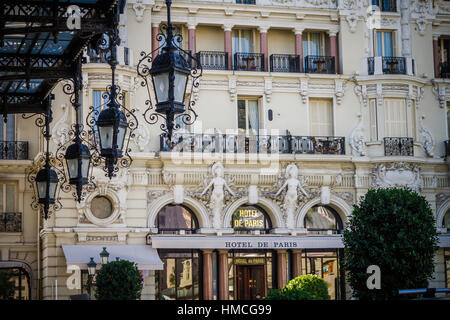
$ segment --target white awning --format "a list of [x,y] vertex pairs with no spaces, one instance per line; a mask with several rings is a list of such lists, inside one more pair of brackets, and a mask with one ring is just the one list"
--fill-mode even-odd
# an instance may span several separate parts
[[136,263],[139,270],[163,270],[163,264],[157,252],[157,250],[147,245],[66,245],[62,246],[66,260],[67,265],[76,265],[82,269],[87,269],[87,264],[92,256],[97,264],[97,267],[100,268],[101,262],[99,254],[103,249],[104,246],[109,253],[109,261],[114,261],[118,258]]
[[450,235],[440,235],[441,236],[438,236],[439,240],[439,244],[438,242],[439,247],[444,248],[450,248]]
[[332,249],[344,247],[341,236],[305,236],[301,237],[293,236],[239,236],[176,236],[150,235],[152,248],[165,249],[229,249],[297,249]]

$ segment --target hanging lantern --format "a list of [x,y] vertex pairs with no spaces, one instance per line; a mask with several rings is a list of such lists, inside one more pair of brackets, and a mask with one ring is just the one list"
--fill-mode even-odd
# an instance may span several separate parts
[[65,156],[67,166],[69,175],[69,183],[75,185],[79,184],[83,185],[88,183],[88,179],[91,155],[89,148],[80,141],[79,143],[75,143],[69,146],[66,151]]
[[99,134],[100,151],[101,157],[116,159],[122,157],[123,148],[128,125],[127,120],[123,112],[116,107],[109,107],[103,110],[102,110],[96,122]]
[[56,191],[59,180],[57,175],[55,171],[48,166],[40,170],[37,174],[35,179],[38,195],[38,204],[54,204],[55,202]]

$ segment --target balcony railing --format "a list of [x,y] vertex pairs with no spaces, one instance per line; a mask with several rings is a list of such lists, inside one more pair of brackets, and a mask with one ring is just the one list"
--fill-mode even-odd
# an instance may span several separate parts
[[201,51],[196,54],[199,61],[203,69],[216,70],[228,70],[228,53],[226,52],[212,51]]
[[243,53],[239,52],[234,54],[234,70],[253,71],[265,71],[264,62],[264,54],[258,53]]
[[385,156],[414,156],[414,150],[413,139],[408,137],[384,137],[384,146]]
[[28,158],[28,142],[24,141],[0,141],[0,159],[5,160],[27,160]]
[[336,69],[335,68],[335,58],[331,56],[316,56],[310,55],[305,57],[305,73],[317,73],[334,74]]
[[272,54],[270,57],[270,71],[273,72],[300,72],[301,59],[299,55],[279,54]]
[[450,78],[450,64],[447,62],[441,62],[440,67],[440,77],[443,78]]
[[21,232],[22,230],[22,213],[12,213],[8,212],[6,213],[0,213],[0,232]]
[[236,0],[236,4],[247,4],[254,5],[256,4],[256,0]]
[[[177,144],[171,151],[184,152],[199,152],[222,153],[257,153],[298,154],[328,154],[345,155],[345,137],[321,137],[281,135],[258,135],[248,136],[233,134],[204,134],[176,133],[172,140]],[[160,151],[170,151],[167,138],[161,134],[160,139]]]
[[406,74],[406,59],[403,57],[382,57],[382,64],[383,74]]
[[380,11],[385,12],[397,12],[396,4],[396,0],[372,0],[372,5],[377,6],[380,8]]
[[[87,50],[87,62],[90,63],[108,63],[108,60],[110,56],[110,52],[108,51],[100,51],[98,54],[93,48],[89,47]],[[117,55],[118,63],[124,65],[130,65],[131,60],[130,57],[130,49],[127,47],[125,47],[120,46],[116,49],[118,49]]]

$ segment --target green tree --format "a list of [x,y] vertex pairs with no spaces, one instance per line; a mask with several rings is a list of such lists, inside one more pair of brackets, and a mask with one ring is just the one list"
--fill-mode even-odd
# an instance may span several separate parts
[[330,298],[328,291],[328,285],[323,279],[318,277],[315,275],[308,274],[297,277],[291,280],[284,288],[271,290],[269,294],[265,299],[268,300],[329,300]]
[[140,299],[141,293],[143,286],[143,280],[137,266],[132,262],[124,260],[119,260],[108,263],[102,266],[97,275],[96,280],[96,300],[135,300]]
[[[361,200],[359,205],[355,205],[348,227],[344,232],[343,240],[345,247],[344,267],[348,274],[348,279],[355,297],[366,300],[386,300],[399,298],[398,289],[426,288],[434,270],[433,258],[437,248],[437,235],[434,216],[429,204],[424,197],[415,192],[408,189],[391,188],[369,190]],[[376,265],[380,268],[381,278],[381,289],[368,289],[367,280],[369,276],[366,269],[371,265]]]
[[7,269],[3,269],[5,270],[0,270],[0,300],[9,300],[14,298],[15,288],[15,284],[12,271]]

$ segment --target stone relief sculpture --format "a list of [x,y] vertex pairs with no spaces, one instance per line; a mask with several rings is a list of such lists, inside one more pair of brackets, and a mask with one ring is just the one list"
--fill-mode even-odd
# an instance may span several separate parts
[[419,126],[420,142],[426,154],[430,157],[434,157],[434,153],[433,151],[435,144],[434,138],[433,137],[431,133],[428,129],[424,127],[423,120],[426,118],[423,114],[419,119]]
[[285,175],[286,179],[284,183],[275,195],[276,198],[286,187],[287,189],[286,193],[284,197],[284,201],[282,206],[285,212],[286,224],[287,228],[294,228],[294,217],[296,209],[298,205],[298,201],[299,197],[298,190],[302,193],[304,197],[308,197],[307,193],[304,189],[301,182],[298,178],[298,167],[294,164],[289,164],[286,168]]
[[225,200],[225,191],[227,191],[233,196],[235,195],[224,178],[224,169],[222,163],[218,162],[220,163],[215,163],[212,167],[212,171],[213,177],[204,189],[200,196],[202,196],[208,191],[212,188],[212,191],[209,200],[209,206],[212,212],[213,220],[213,225],[215,229],[220,228],[221,217],[222,215],[222,211],[225,205],[224,198]]
[[379,188],[404,187],[407,187],[415,191],[420,191],[423,185],[420,173],[420,168],[419,166],[406,163],[402,162],[397,162],[387,166],[384,164],[379,164],[374,167],[371,174],[372,178],[372,187]]
[[67,121],[69,112],[69,107],[68,109],[67,104],[61,104],[61,108],[64,112],[62,116],[56,123],[52,130],[52,138],[53,142],[57,145],[63,145],[68,141],[69,137],[70,126],[69,125],[66,121]]
[[357,116],[359,119],[357,126],[353,129],[350,135],[349,143],[352,149],[354,155],[359,157],[364,155],[365,142],[364,139],[364,132],[363,121],[361,113],[358,113]]

